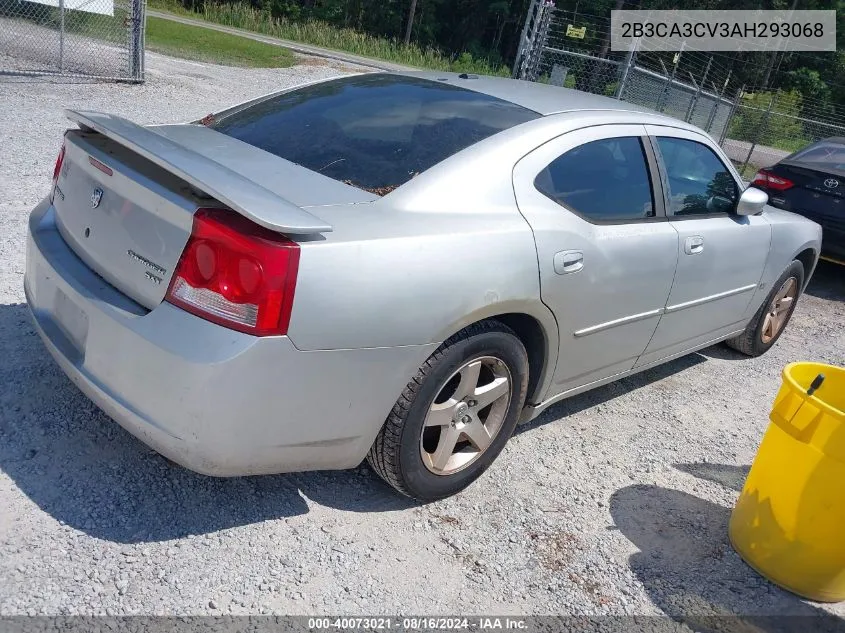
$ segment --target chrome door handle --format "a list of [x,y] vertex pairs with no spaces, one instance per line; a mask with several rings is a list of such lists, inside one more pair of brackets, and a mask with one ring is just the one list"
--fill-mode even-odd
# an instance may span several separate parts
[[684,248],[684,252],[689,255],[697,254],[703,251],[704,247],[704,238],[700,236],[690,236],[685,239]]
[[560,275],[578,272],[583,268],[583,252],[579,251],[562,251],[555,254],[553,262],[555,272]]

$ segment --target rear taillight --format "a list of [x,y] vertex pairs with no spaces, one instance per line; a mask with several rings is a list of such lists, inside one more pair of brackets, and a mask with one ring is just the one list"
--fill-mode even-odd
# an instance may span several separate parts
[[299,245],[228,210],[199,209],[194,216],[192,233],[178,263],[165,299],[199,317],[239,331],[259,336],[287,334],[292,307],[300,254]]
[[759,170],[752,181],[752,185],[758,185],[778,191],[782,191],[790,188],[794,186],[794,183],[789,179],[777,176],[766,170]]
[[50,198],[51,204],[54,197],[56,185],[60,174],[64,159],[66,150],[63,142],[55,164],[52,179],[52,185],[51,189]]

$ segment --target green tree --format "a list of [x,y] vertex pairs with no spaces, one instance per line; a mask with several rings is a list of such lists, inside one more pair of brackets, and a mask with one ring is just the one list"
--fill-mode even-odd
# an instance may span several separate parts
[[738,140],[745,141],[792,151],[807,144],[800,118],[802,97],[797,90],[787,92],[761,92],[744,95],[741,105],[737,109],[731,123],[729,137]]

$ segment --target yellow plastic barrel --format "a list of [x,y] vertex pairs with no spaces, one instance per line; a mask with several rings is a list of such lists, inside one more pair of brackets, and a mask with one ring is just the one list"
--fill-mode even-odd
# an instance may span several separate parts
[[[768,427],[730,520],[729,531],[732,546],[749,565],[773,582],[803,597],[822,602],[845,601],[845,368],[815,363],[791,363],[784,368],[782,385],[775,399]],[[820,373],[825,376],[821,386],[810,396],[807,392]]]

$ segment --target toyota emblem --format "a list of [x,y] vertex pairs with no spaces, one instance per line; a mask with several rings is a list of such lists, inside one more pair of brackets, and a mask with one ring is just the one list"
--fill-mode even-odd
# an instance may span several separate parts
[[97,208],[102,200],[103,194],[103,190],[99,188],[94,188],[91,198],[91,202],[92,208]]
[[829,178],[824,181],[824,185],[828,188],[833,189],[838,187],[839,185],[839,181],[833,178]]

